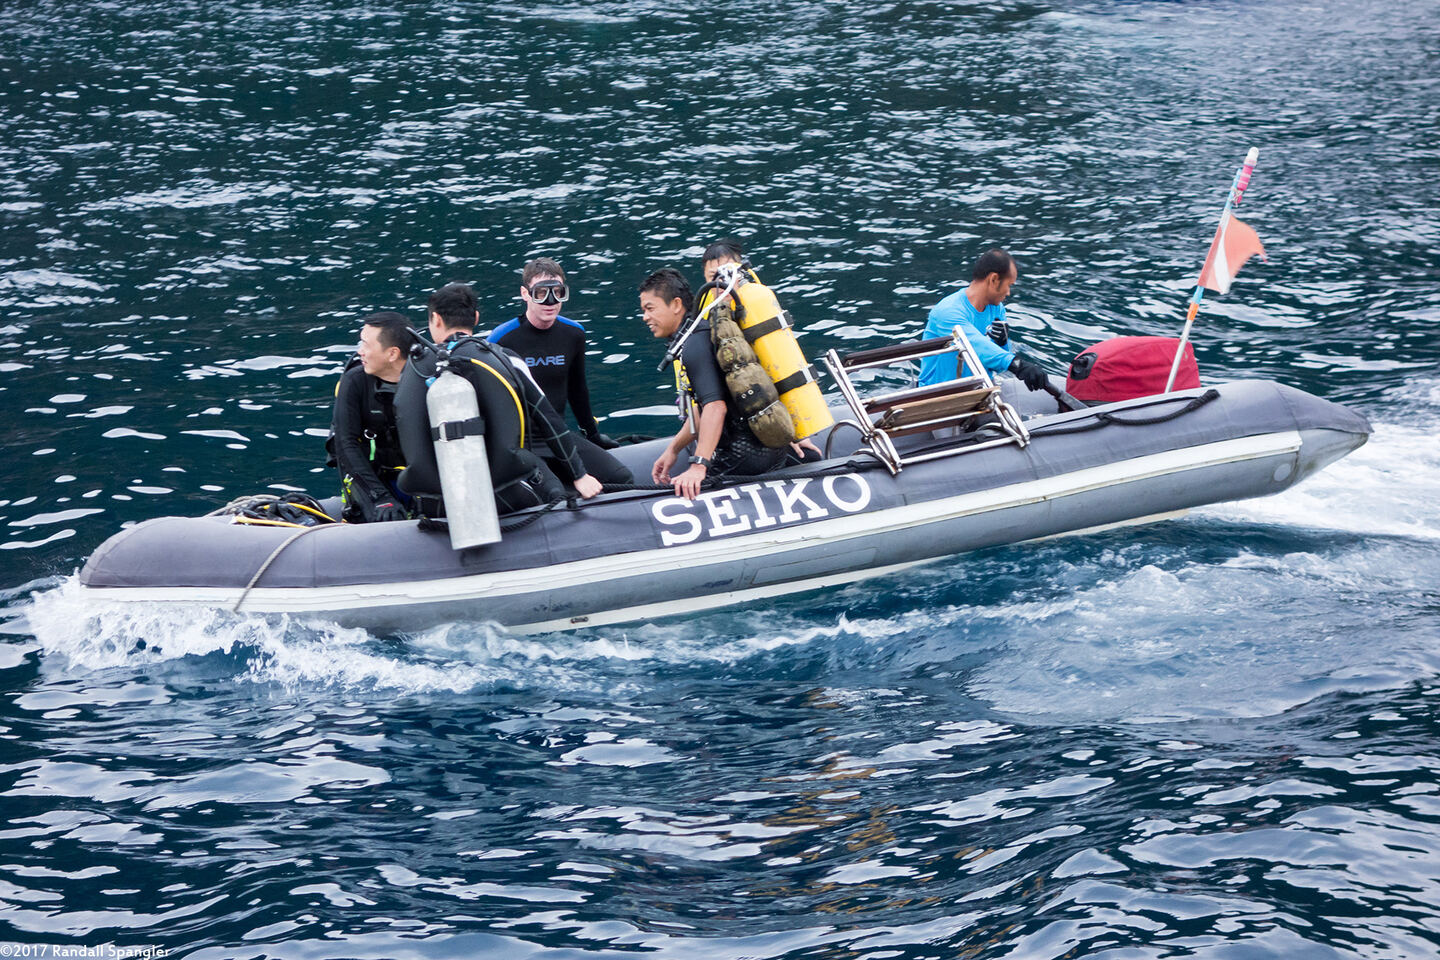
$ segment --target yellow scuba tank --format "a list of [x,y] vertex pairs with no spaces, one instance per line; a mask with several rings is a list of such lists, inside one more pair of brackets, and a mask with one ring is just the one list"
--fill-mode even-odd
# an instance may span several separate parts
[[[788,315],[780,306],[773,292],[761,282],[752,269],[741,274],[732,297],[738,304],[735,314],[740,329],[753,348],[760,365],[775,385],[781,401],[790,414],[796,441],[810,436],[833,424],[833,417],[793,332]],[[713,292],[701,298],[700,309],[714,296]]]
[[773,449],[784,448],[796,439],[792,416],[780,399],[774,383],[758,361],[755,353],[736,321],[731,306],[732,301],[728,299],[715,305],[710,315],[710,330],[716,361],[725,377],[727,389],[738,411],[756,438],[765,446]]

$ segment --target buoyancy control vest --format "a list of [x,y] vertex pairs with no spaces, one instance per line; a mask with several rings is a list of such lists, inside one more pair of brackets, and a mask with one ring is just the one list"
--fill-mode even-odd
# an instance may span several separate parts
[[[377,388],[377,379],[365,374],[361,421],[358,426],[365,441],[367,457],[377,471],[381,469],[404,470],[405,463],[394,423],[393,403],[394,391],[387,388]],[[333,415],[325,444],[327,456],[326,467],[338,467],[337,452],[336,419]],[[351,371],[363,364],[358,354],[350,358],[336,383],[334,397],[338,400],[342,384]]]
[[520,375],[501,348],[473,335],[451,341],[449,348],[418,342],[413,348],[396,392],[395,403],[397,433],[408,465],[400,480],[402,491],[427,498],[443,496],[426,399],[429,383],[445,368],[465,378],[475,389],[486,440],[486,452],[493,484],[497,492],[512,482],[531,476],[540,465],[538,457],[523,449],[528,427]]
[[[834,421],[811,368],[798,344],[789,314],[781,308],[774,293],[761,282],[754,270],[743,267],[730,297],[734,322],[769,380],[790,417],[794,440],[804,439],[831,425]],[[754,406],[758,414],[765,409],[755,397],[741,398],[730,383],[729,371],[720,359],[719,334],[712,309],[712,340],[717,346],[717,359],[727,374],[727,384],[739,408]],[[702,287],[698,308],[701,312],[725,286],[713,282]],[[741,383],[742,392],[753,387],[753,378],[744,378]],[[770,443],[757,433],[757,438],[771,446],[784,445]]]

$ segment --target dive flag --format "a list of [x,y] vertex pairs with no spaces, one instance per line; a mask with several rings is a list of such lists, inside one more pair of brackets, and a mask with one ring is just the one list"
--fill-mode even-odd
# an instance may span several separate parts
[[1227,213],[1222,219],[1211,245],[1197,283],[1201,286],[1223,294],[1228,293],[1232,281],[1243,264],[1251,257],[1258,254],[1264,259],[1265,251],[1255,231],[1247,225]]

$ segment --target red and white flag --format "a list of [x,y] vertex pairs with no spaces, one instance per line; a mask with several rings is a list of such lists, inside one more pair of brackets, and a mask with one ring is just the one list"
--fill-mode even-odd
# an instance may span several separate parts
[[1232,281],[1241,267],[1250,257],[1258,255],[1265,259],[1265,251],[1255,231],[1228,213],[1223,217],[1210,247],[1198,280],[1199,285],[1222,294],[1228,293]]

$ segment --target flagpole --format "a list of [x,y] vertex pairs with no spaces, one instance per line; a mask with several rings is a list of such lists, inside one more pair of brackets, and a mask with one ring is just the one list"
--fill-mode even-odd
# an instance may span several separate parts
[[[1180,338],[1164,392],[1169,393],[1172,389],[1190,332],[1204,296],[1204,288],[1197,279],[1197,284],[1189,302],[1185,324]],[[1258,149],[1251,146],[1227,196],[1227,200],[1219,221],[1222,228],[1234,206],[1240,203],[1244,191],[1248,186],[1254,167],[1258,159]]]

